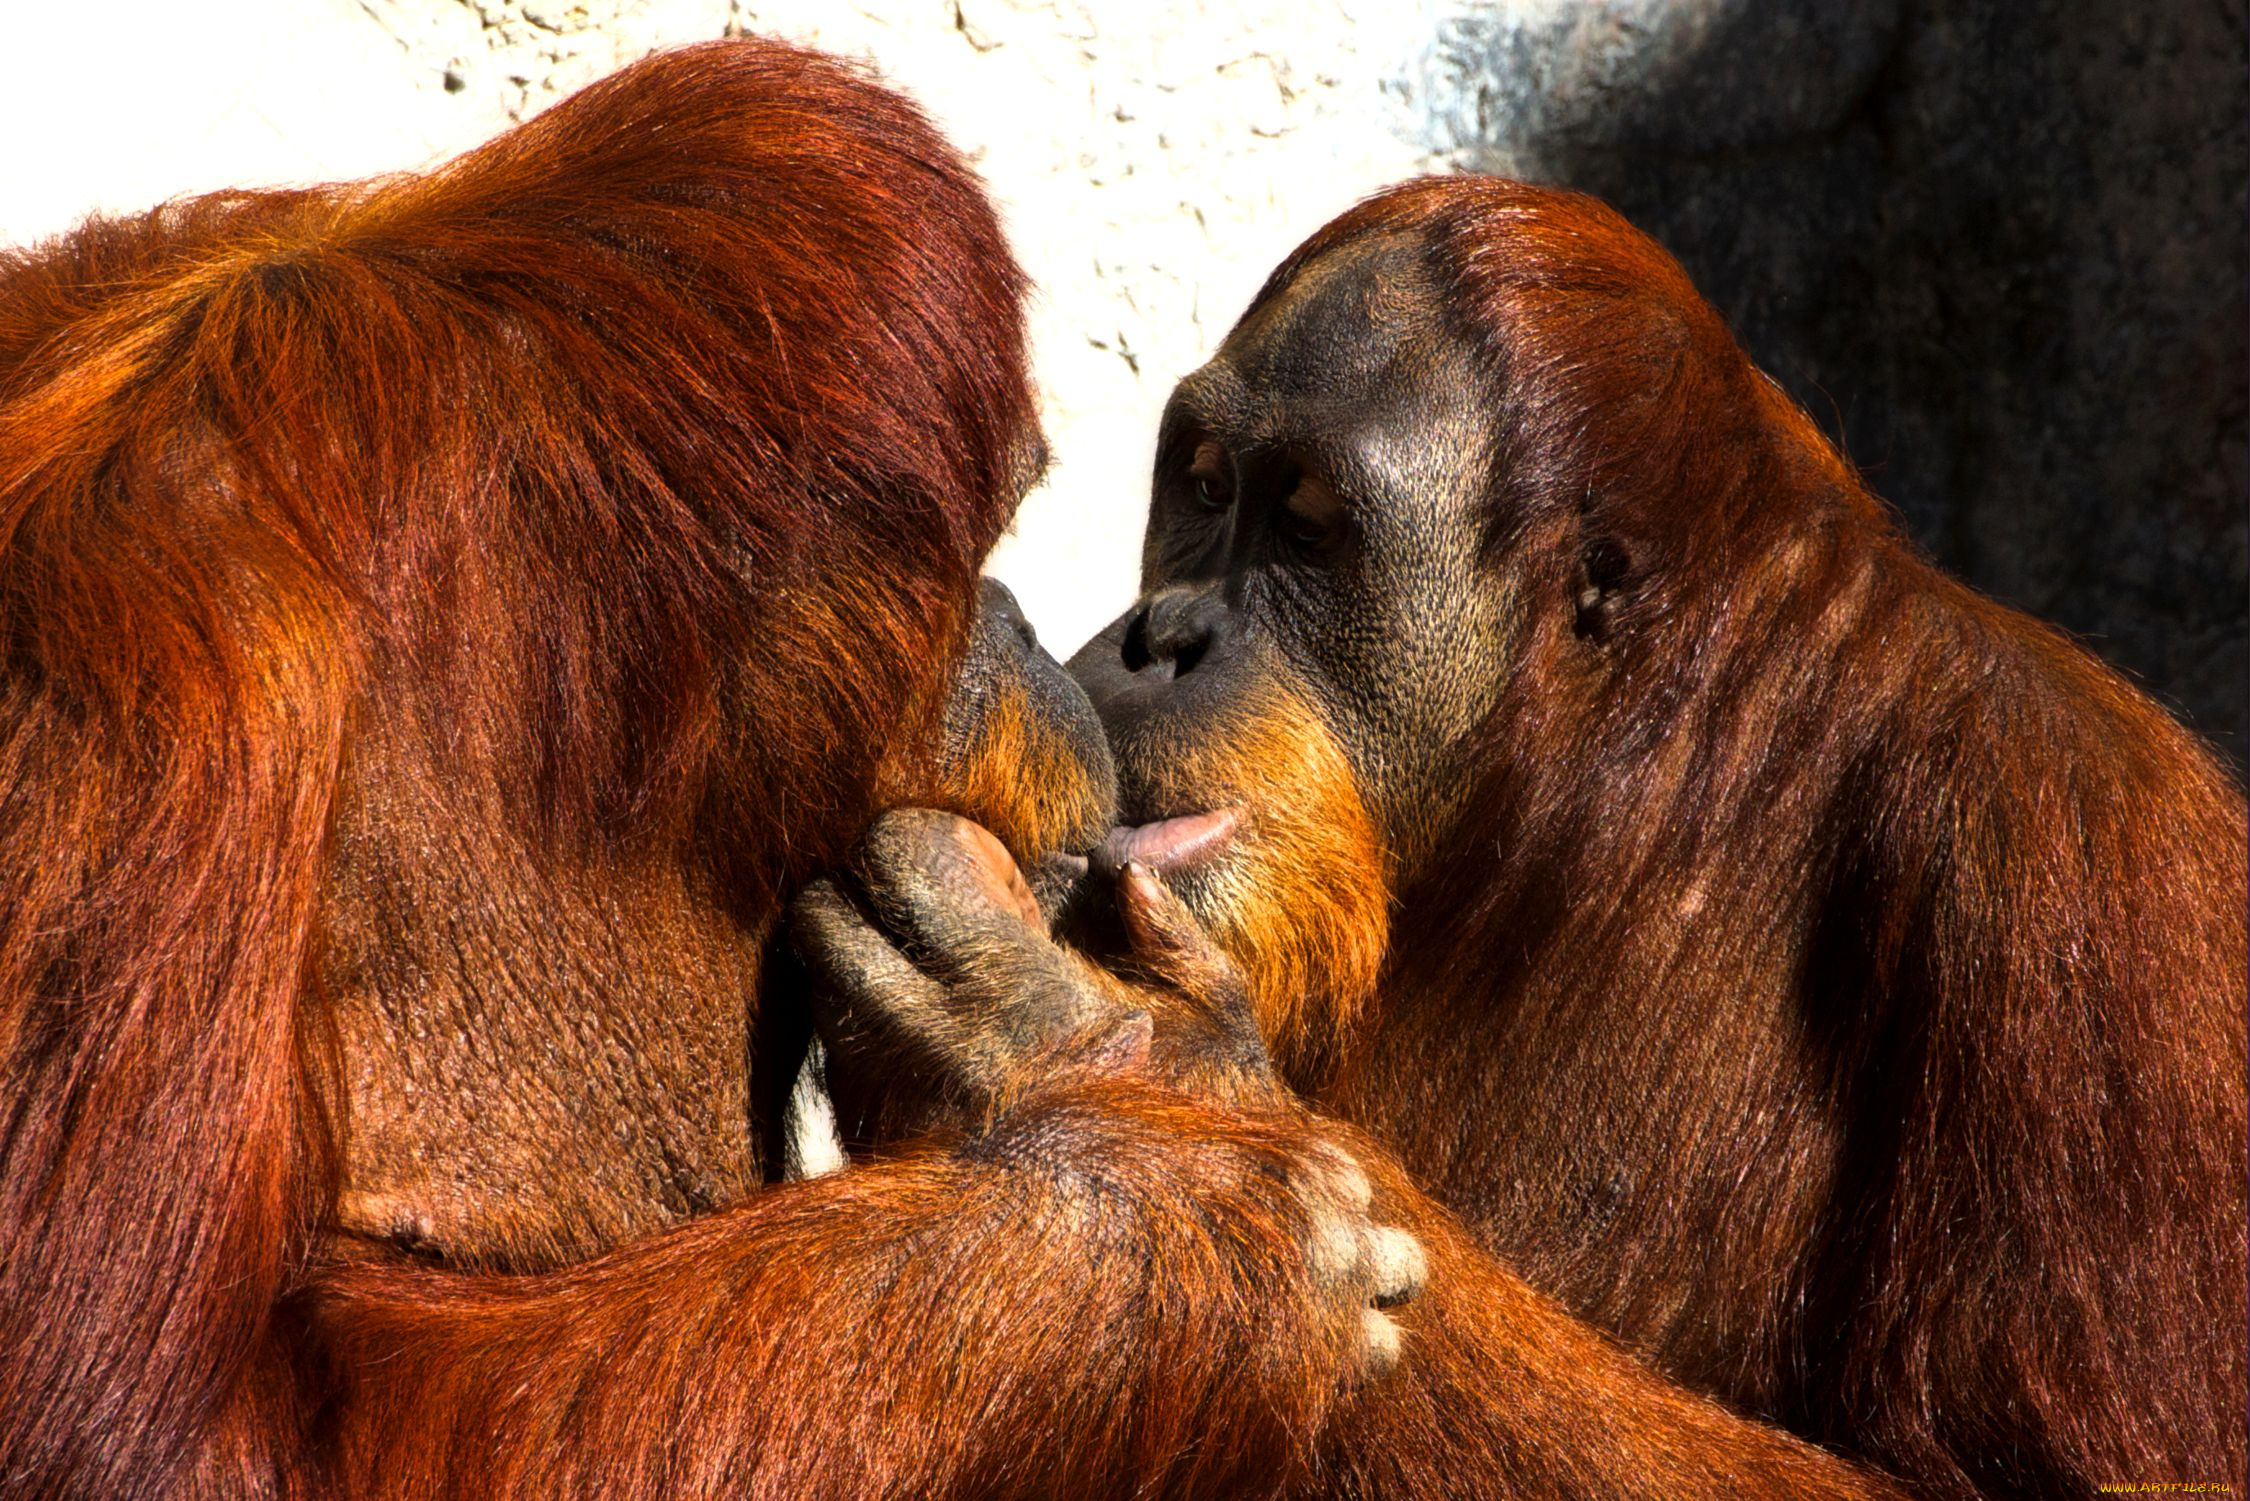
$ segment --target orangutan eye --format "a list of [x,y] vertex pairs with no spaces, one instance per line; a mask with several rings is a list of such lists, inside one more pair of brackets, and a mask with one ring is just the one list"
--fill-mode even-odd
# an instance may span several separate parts
[[1227,509],[1233,502],[1231,467],[1224,452],[1217,444],[1207,441],[1198,445],[1188,473],[1197,503],[1206,510],[1215,512]]
[[1318,518],[1300,513],[1292,508],[1284,508],[1279,529],[1286,538],[1303,546],[1316,546],[1328,537],[1330,529],[1326,522]]
[[1348,524],[1346,508],[1333,489],[1315,475],[1307,473],[1298,476],[1275,517],[1275,528],[1285,540],[1303,551],[1324,552],[1339,539]]

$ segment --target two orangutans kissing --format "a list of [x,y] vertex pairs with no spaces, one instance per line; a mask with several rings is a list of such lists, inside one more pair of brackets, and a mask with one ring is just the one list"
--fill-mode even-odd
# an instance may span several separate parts
[[192,197],[0,258],[0,1498],[2076,1497],[2124,1482],[2245,1483],[2245,800],[2212,751],[2076,642],[1942,575],[1655,244],[1587,197],[1478,176],[1410,181],[1346,212],[1285,260],[1162,417],[1138,603],[1061,667],[980,565],[1046,461],[1026,358],[1023,281],[978,181],[909,102],[814,53],[741,40],[653,56],[436,171],[333,187]]

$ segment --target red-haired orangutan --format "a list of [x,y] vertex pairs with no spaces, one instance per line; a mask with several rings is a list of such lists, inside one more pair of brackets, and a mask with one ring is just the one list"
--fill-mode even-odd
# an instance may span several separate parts
[[1222,1112],[1146,1078],[1147,1029],[1056,1026],[989,1055],[979,1122],[861,1172],[764,1190],[780,1079],[757,998],[780,902],[894,801],[947,804],[1002,831],[1023,861],[1108,826],[1106,771],[1090,709],[993,596],[960,695],[980,561],[1040,464],[1015,266],[976,182],[911,107],[851,71],[800,52],[742,42],[649,60],[433,174],[306,191],[219,195],[99,222],[0,266],[0,1497],[868,1497],[1237,1494],[1282,1470],[1329,1406],[1396,1346],[1385,1305],[1413,1288],[1414,1242],[1372,1225],[1359,1172],[1302,1119]]
[[1680,1382],[1948,1497],[2092,1495],[2102,1483],[2245,1482],[2245,800],[2205,747],[2081,646],[1936,572],[1813,424],[1748,360],[1669,256],[1594,201],[1486,178],[1405,184],[1331,223],[1278,269],[1211,363],[1181,382],[1162,423],[1140,603],[1072,662],[1110,732],[1127,822],[1194,817],[1136,837],[1186,846],[1176,886],[1239,962],[1289,1079],[1384,1142],[1516,1272]]
[[[1813,424],[1752,366],[1670,257],[1594,201],[1491,179],[1454,178],[1393,189],[1327,226],[1277,271],[1211,363],[1182,382],[1161,425],[1141,602],[1073,660],[1110,732],[1126,825],[1095,864],[1155,866],[1233,960],[1286,1079],[1384,1143],[1521,1281],[1479,1256],[1395,1184],[1378,1201],[1430,1242],[1430,1292],[1404,1315],[1406,1363],[1329,1428],[1316,1491],[1353,1495],[1796,1494],[1896,1477],[1930,1497],[2093,1495],[2103,1483],[2245,1483],[2245,802],[2204,746],[2078,645],[1935,572]],[[1771,1429],[1690,1405],[1692,1391],[1842,1453],[1860,1474],[1774,1468]],[[1605,1362],[1591,1325],[1641,1355],[1646,1369]]]

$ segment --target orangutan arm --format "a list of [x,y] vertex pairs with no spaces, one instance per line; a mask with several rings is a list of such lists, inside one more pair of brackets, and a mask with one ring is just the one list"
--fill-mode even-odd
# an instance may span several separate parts
[[[1451,1212],[1417,1192],[1391,1154],[1370,1138],[1354,1137],[1348,1150],[1380,1183],[1375,1216],[1428,1267],[1424,1296],[1399,1314],[1407,1356],[1398,1371],[1361,1387],[1322,1426],[1315,1464],[1292,1491],[1307,1496],[1423,1498],[1502,1495],[1547,1498],[1650,1496],[1874,1497],[1899,1494],[1886,1480],[1670,1383],[1482,1252]],[[1174,893],[1143,868],[1120,871],[1114,894],[1134,978],[1093,972],[1085,960],[1050,942],[1012,885],[1006,852],[963,820],[911,811],[885,815],[863,845],[853,869],[874,918],[854,919],[838,893],[811,893],[798,907],[796,937],[828,982],[823,1004],[851,1020],[845,1056],[900,1086],[901,1062],[935,1057],[956,1081],[1008,1075],[979,1061],[1010,1054],[1012,1034],[1101,1029],[1105,1012],[1155,1028],[1144,1069],[1185,1092],[1326,1133],[1271,1072],[1241,982]]]
[[1419,1236],[1430,1260],[1423,1296],[1399,1314],[1405,1341],[1399,1370],[1342,1402],[1322,1429],[1313,1479],[1294,1488],[1293,1495],[1362,1498],[1538,1497],[1549,1498],[1689,1497],[1858,1498],[1901,1496],[1897,1484],[1775,1428],[1748,1419],[1666,1380],[1532,1287],[1478,1247],[1451,1213],[1411,1188],[1401,1167],[1370,1145],[1355,1140],[1353,1150],[1377,1180],[1377,1213]]
[[334,1393],[338,1490],[350,1496],[849,1497],[1250,1495],[1278,1488],[1337,1392],[1385,1362],[1373,1304],[1398,1293],[1360,1248],[1382,1244],[1365,1225],[1366,1185],[1347,1160],[1301,1128],[1223,1115],[1134,1080],[1078,1074],[948,1149],[925,1146],[875,1166],[789,1186],[564,1273],[510,1279],[391,1267],[338,1267],[321,1280],[309,1314]]

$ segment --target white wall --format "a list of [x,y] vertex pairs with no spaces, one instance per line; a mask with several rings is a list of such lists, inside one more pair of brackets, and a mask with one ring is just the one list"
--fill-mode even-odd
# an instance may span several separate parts
[[1320,223],[1375,187],[1434,165],[1414,136],[1414,66],[1436,32],[1438,0],[1250,0],[1232,6],[1166,0],[601,0],[0,0],[0,244],[25,243],[66,228],[90,209],[130,210],[210,187],[313,181],[421,165],[469,145],[653,47],[741,30],[780,34],[867,59],[921,101],[986,174],[1038,291],[1035,350],[1056,467],[994,559],[1051,646],[1064,655],[1132,598],[1154,425],[1170,383],[1202,361],[1271,265]]

